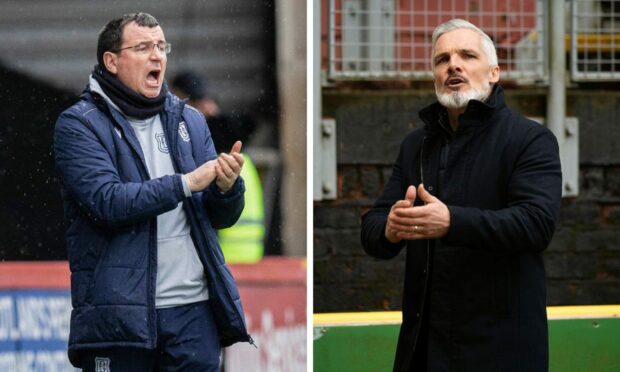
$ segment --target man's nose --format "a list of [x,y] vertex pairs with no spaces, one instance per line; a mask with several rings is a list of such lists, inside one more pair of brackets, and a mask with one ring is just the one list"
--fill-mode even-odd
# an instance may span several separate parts
[[165,58],[166,58],[166,56],[165,52],[161,51],[160,50],[155,44],[151,49],[150,53],[149,58],[153,60],[161,60]]
[[461,71],[462,61],[462,59],[457,55],[459,54],[455,54],[451,56],[449,61],[448,66],[450,72]]

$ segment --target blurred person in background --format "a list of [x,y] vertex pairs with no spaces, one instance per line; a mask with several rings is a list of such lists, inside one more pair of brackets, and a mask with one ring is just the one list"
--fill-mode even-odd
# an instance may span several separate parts
[[61,184],[67,231],[67,242],[71,276],[72,310],[69,341],[69,356],[72,364],[86,371],[217,371],[220,367],[221,348],[240,341],[253,342],[247,331],[235,282],[227,268],[214,230],[232,226],[244,208],[244,184],[240,174],[244,162],[240,142],[235,142],[230,152],[217,155],[202,114],[168,91],[164,78],[170,45],[156,19],[147,13],[132,13],[112,20],[100,31],[97,48],[97,64],[79,101],[61,114],[56,123],[54,139],[55,162]]
[[[250,157],[244,152],[244,165],[241,172],[245,185],[245,207],[236,224],[229,228],[218,230],[220,245],[228,263],[254,263],[260,261],[264,253],[264,237],[265,233],[263,191],[258,171]],[[188,99],[188,104],[196,108],[204,114],[212,136],[216,151],[221,152],[231,148],[235,141],[241,140],[246,148],[250,139],[256,128],[254,120],[246,115],[231,115],[222,113],[218,104],[210,91],[207,80],[193,71],[185,71],[176,75],[172,80],[171,87],[177,96],[184,99]]]
[[403,317],[393,371],[468,371],[493,372],[548,371],[548,363],[545,272],[541,253],[551,241],[559,214],[562,178],[556,137],[546,128],[507,108],[502,87],[498,84],[500,72],[493,42],[483,31],[465,20],[452,20],[437,27],[433,33],[431,59],[437,102],[421,110],[420,117],[425,126],[412,132],[403,142],[391,176],[382,194],[370,211],[363,216],[362,241],[365,251],[372,256],[390,260],[406,247],[406,276],[404,280]]

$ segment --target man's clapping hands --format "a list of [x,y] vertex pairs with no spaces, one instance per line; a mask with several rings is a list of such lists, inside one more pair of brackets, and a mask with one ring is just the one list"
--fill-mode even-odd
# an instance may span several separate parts
[[242,169],[244,161],[243,157],[240,153],[242,145],[241,141],[236,141],[233,145],[229,154],[223,153],[216,159],[208,161],[193,171],[186,175],[191,192],[203,191],[214,179],[217,186],[221,192],[226,192],[232,188]]

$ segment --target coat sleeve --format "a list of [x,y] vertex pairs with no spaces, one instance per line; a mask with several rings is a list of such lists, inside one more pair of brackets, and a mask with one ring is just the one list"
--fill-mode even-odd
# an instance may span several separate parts
[[[216,229],[221,229],[230,227],[236,223],[240,216],[244,208],[244,196],[245,188],[243,180],[241,176],[239,176],[231,189],[225,193],[221,193],[218,189],[214,180],[202,193],[202,202],[207,212],[212,226]],[[212,139],[209,129],[201,113],[191,112],[188,116],[192,115],[192,120],[198,120],[198,126],[201,130],[201,145],[195,152],[197,164],[202,164],[207,161],[217,158],[217,154]]]
[[78,116],[65,112],[57,120],[54,135],[54,147],[55,165],[61,181],[70,196],[93,223],[103,226],[112,227],[127,225],[146,220],[175,208],[184,197],[181,175],[177,174],[141,182],[123,182],[120,177],[108,152],[86,121],[81,120]]
[[404,144],[401,146],[399,154],[391,175],[386,185],[382,194],[369,211],[362,217],[361,240],[365,252],[371,256],[382,259],[389,259],[395,257],[401,250],[405,244],[404,240],[398,243],[392,243],[387,240],[385,236],[385,228],[390,210],[392,206],[395,202],[404,198],[404,182],[402,178]]
[[508,204],[506,208],[497,210],[484,210],[470,207],[448,206],[450,213],[450,228],[443,241],[449,244],[461,245],[488,250],[527,251],[540,251],[545,250],[552,238],[560,210],[562,180],[558,146],[555,136],[546,128],[537,125],[528,131],[520,148],[513,171],[509,179],[507,190]]

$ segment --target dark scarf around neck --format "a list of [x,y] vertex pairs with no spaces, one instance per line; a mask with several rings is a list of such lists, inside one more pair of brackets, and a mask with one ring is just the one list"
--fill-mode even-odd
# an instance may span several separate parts
[[94,68],[92,74],[93,78],[98,82],[104,92],[120,109],[125,115],[141,119],[145,119],[156,115],[160,112],[164,105],[167,91],[167,87],[165,83],[162,86],[160,94],[157,97],[151,98],[146,97],[136,92],[125,85],[114,75],[110,73],[107,69],[97,64]]

